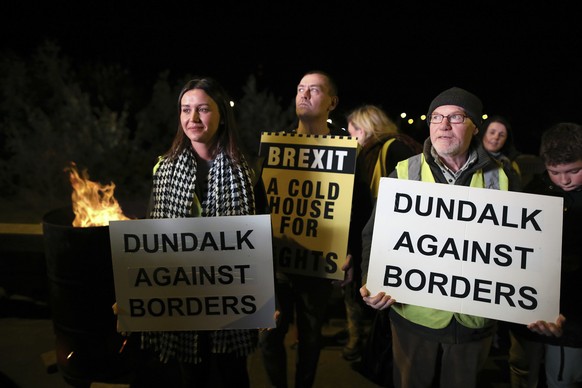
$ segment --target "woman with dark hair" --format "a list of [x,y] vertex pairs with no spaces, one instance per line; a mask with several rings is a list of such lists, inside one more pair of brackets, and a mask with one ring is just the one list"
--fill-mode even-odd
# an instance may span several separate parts
[[[264,213],[266,203],[263,186],[258,174],[253,172],[238,142],[234,117],[229,98],[223,88],[213,78],[197,78],[187,82],[180,93],[178,101],[179,126],[172,144],[168,151],[160,157],[154,169],[152,193],[148,213],[150,218],[212,217],[256,214],[258,209]],[[257,346],[258,330],[217,330],[213,331],[177,331],[145,332],[141,333],[141,346],[144,351],[145,360],[132,386],[139,387],[151,386],[192,387],[216,386],[219,381],[225,386],[249,387],[250,383],[247,368],[247,357]]]
[[483,146],[493,158],[502,163],[507,174],[512,176],[514,181],[519,183],[521,189],[521,173],[520,168],[516,160],[520,154],[515,147],[512,128],[508,120],[504,116],[496,115],[487,119],[482,126],[482,131],[479,132]]

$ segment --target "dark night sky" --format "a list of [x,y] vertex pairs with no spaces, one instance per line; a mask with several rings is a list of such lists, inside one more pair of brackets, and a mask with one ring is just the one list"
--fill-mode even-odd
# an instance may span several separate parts
[[333,73],[340,86],[340,114],[362,103],[380,104],[392,117],[404,109],[416,116],[425,112],[432,98],[441,91],[452,86],[461,86],[480,96],[488,114],[505,114],[514,126],[518,149],[537,153],[537,141],[542,130],[557,121],[582,121],[582,67],[578,58],[582,50],[581,13],[575,10],[575,1],[466,1],[462,2],[430,1],[353,1],[348,4],[328,6],[315,1],[305,3],[272,1],[262,5],[241,0],[236,2],[157,2],[155,6],[134,2],[73,2],[68,6],[48,1],[32,7],[6,1],[0,6],[4,21],[0,29],[1,48],[27,53],[47,38],[57,40],[63,54],[75,60],[119,63],[137,75],[151,77],[166,69],[175,74],[209,74],[222,81],[234,96],[240,91],[248,76],[253,73],[258,76],[260,87],[267,88],[286,103],[293,98],[296,85],[304,71],[319,68]]

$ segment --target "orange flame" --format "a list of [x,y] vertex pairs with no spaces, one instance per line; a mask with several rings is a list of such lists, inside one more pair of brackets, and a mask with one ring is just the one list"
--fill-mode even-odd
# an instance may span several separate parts
[[83,170],[80,175],[75,163],[71,161],[71,166],[65,169],[69,174],[71,184],[73,188],[72,199],[72,203],[75,216],[73,223],[74,227],[108,226],[109,221],[118,220],[128,220],[131,218],[126,217],[117,201],[114,197],[115,184],[103,185],[89,180],[89,176],[87,170]]

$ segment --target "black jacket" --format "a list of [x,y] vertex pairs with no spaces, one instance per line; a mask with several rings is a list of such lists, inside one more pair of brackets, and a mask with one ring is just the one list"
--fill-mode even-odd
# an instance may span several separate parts
[[512,324],[510,328],[513,332],[530,340],[571,347],[582,348],[582,187],[574,191],[566,192],[552,183],[546,171],[534,177],[530,183],[525,187],[524,191],[529,193],[554,196],[563,198],[564,202],[563,217],[561,281],[560,294],[560,312],[566,319],[563,329],[563,335],[559,338],[543,336],[532,332],[523,325]]

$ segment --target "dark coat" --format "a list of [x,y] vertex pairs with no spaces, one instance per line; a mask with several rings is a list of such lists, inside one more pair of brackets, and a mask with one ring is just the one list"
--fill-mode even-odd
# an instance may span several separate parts
[[582,298],[581,294],[582,288],[582,189],[566,192],[552,183],[547,172],[537,175],[523,190],[529,193],[554,196],[563,198],[564,202],[563,217],[561,281],[560,294],[560,312],[566,319],[563,329],[563,335],[558,338],[539,335],[528,330],[526,326],[511,324],[511,331],[530,340],[571,347],[582,347]]

